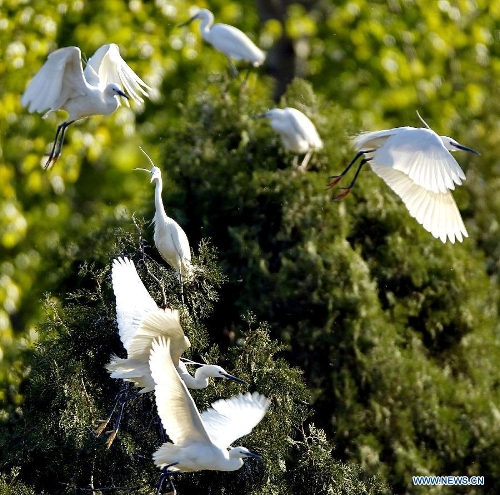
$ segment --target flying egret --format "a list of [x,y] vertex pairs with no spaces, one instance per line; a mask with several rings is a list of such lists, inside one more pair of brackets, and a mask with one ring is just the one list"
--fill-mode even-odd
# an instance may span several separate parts
[[386,182],[401,198],[412,216],[429,232],[444,243],[449,239],[451,243],[463,241],[463,236],[469,237],[455,201],[450,191],[465,180],[465,174],[450,152],[460,150],[466,151],[479,155],[477,151],[460,144],[450,137],[437,135],[417,113],[426,128],[402,127],[379,131],[362,133],[354,139],[354,146],[359,152],[340,175],[332,176],[333,180],[327,187],[332,187],[340,181],[359,158],[363,157],[349,186],[341,193],[335,196],[333,200],[340,200],[351,191],[364,164],[369,163],[374,172]]
[[193,17],[179,26],[184,26],[196,20],[201,20],[200,31],[203,39],[227,57],[230,65],[232,76],[235,77],[238,72],[232,60],[231,59],[249,61],[254,68],[262,65],[265,59],[265,53],[259,48],[240,30],[230,25],[218,23],[214,24],[214,17],[211,11],[204,9],[200,9]]
[[237,395],[229,399],[215,401],[209,409],[200,414],[184,382],[179,378],[171,358],[170,340],[162,337],[153,342],[150,359],[150,368],[155,384],[155,395],[158,412],[164,428],[173,443],[165,442],[153,455],[154,464],[163,468],[158,485],[159,494],[165,478],[169,481],[171,488],[176,493],[169,476],[171,472],[190,472],[204,470],[233,471],[242,467],[244,458],[251,457],[260,459],[261,457],[240,446],[226,450],[235,440],[250,433],[255,426],[262,420],[271,402],[258,392]]
[[[198,364],[194,377],[190,374],[181,358],[182,353],[191,346],[189,340],[185,335],[180,324],[178,311],[167,308],[163,310],[158,307],[139,277],[134,264],[130,259],[120,257],[113,260],[112,273],[112,281],[116,302],[117,320],[120,338],[127,353],[127,359],[113,355],[106,367],[112,378],[131,382],[140,389],[138,393],[143,394],[154,390],[154,383],[149,366],[149,356],[152,342],[156,337],[163,336],[170,338],[171,359],[179,375],[189,388],[199,389],[208,387],[210,377],[228,379],[242,383],[246,382],[226,372],[222,367],[214,365],[205,365],[186,360],[187,364]],[[99,436],[109,422],[117,406],[121,402],[121,408],[114,431],[107,441],[109,447],[117,433],[123,407],[131,397],[126,397],[123,401],[120,393],[110,414],[96,432]]]
[[191,252],[188,238],[181,226],[166,214],[162,200],[162,191],[163,185],[162,181],[161,170],[155,166],[150,157],[140,148],[147,158],[152,166],[151,170],[140,168],[134,169],[145,171],[151,174],[151,182],[155,181],[155,193],[154,240],[156,247],[163,259],[175,269],[182,285],[183,279],[189,279],[193,271],[193,266],[191,263]]
[[288,107],[283,109],[275,108],[253,118],[266,118],[270,120],[271,127],[280,135],[283,147],[289,151],[298,154],[305,154],[299,169],[305,170],[312,154],[315,150],[319,150],[323,148],[323,143],[312,121],[302,112],[294,108]]
[[[42,113],[48,110],[43,117],[45,118],[51,113],[61,109],[69,113],[67,120],[58,126],[52,149],[44,168],[47,169],[56,162],[61,154],[66,128],[77,120],[94,115],[111,115],[120,105],[120,96],[126,99],[127,106],[130,98],[139,104],[143,102],[141,95],[149,96],[145,89],[152,89],[140,79],[121,57],[118,46],[112,43],[100,47],[88,61],[84,70],[82,69],[81,50],[75,46],[61,48],[49,54],[46,62],[34,77],[23,94],[21,102],[31,113],[35,112]],[[128,94],[123,91],[122,86]]]

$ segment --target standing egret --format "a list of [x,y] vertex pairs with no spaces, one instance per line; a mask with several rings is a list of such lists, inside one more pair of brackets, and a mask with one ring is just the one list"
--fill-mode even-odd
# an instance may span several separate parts
[[163,259],[175,269],[182,285],[183,278],[189,279],[193,271],[193,267],[191,263],[191,252],[188,238],[181,226],[166,214],[162,200],[162,193],[163,183],[160,169],[156,167],[149,156],[140,148],[142,152],[146,155],[152,166],[151,170],[140,168],[135,169],[145,171],[151,174],[151,182],[155,181],[155,193],[154,240],[156,247]]
[[411,216],[436,238],[445,243],[448,238],[452,244],[457,240],[461,243],[468,234],[455,201],[450,191],[455,188],[455,184],[460,185],[465,178],[465,174],[450,152],[460,150],[480,155],[477,151],[460,144],[450,137],[437,135],[416,112],[426,128],[402,127],[379,131],[362,133],[354,139],[354,147],[359,151],[352,161],[340,175],[332,176],[333,180],[327,187],[332,187],[340,181],[359,158],[364,155],[350,184],[343,192],[335,196],[333,200],[340,200],[351,191],[364,164],[369,162],[372,169],[380,177],[399,195],[408,209]]
[[196,20],[201,20],[200,31],[203,39],[227,57],[230,65],[232,76],[235,77],[238,72],[232,60],[231,59],[249,61],[254,68],[262,65],[265,59],[265,53],[259,48],[240,30],[230,25],[218,23],[214,24],[214,17],[211,11],[204,9],[200,9],[193,17],[179,26],[184,26]]
[[[139,93],[149,96],[145,89],[152,89],[140,79],[121,57],[117,44],[102,45],[89,60],[84,70],[82,69],[81,50],[75,46],[61,48],[49,54],[46,62],[34,77],[23,94],[21,104],[31,112],[43,113],[48,110],[43,117],[46,118],[50,113],[62,109],[69,113],[67,120],[58,126],[52,149],[44,168],[47,169],[56,162],[61,154],[66,128],[77,120],[94,115],[111,115],[120,105],[120,96],[126,99],[127,106],[129,98],[139,103],[144,102]],[[129,96],[121,88],[123,87]]]
[[[118,258],[113,260],[112,273],[112,282],[115,295],[117,320],[120,338],[127,353],[127,358],[120,358],[114,354],[106,367],[112,378],[133,382],[135,386],[140,388],[139,395],[154,390],[154,383],[149,366],[149,356],[152,342],[156,337],[163,336],[170,338],[171,359],[179,375],[189,388],[199,389],[208,387],[208,377],[228,379],[242,383],[246,382],[226,372],[222,367],[214,365],[199,365],[193,377],[188,371],[185,364],[181,359],[182,353],[191,346],[189,340],[185,335],[180,324],[178,311],[167,308],[163,310],[158,307],[139,277],[133,262],[127,258]],[[97,431],[98,436],[102,433],[110,420],[117,406],[121,401],[121,409],[113,433],[107,441],[110,446],[117,433],[123,407],[130,397],[121,400],[120,393],[110,414]],[[198,364],[188,360],[187,364]]]
[[171,472],[190,472],[202,470],[235,471],[243,467],[243,459],[249,457],[260,459],[261,457],[240,446],[227,449],[235,440],[250,433],[255,426],[262,420],[271,402],[258,392],[237,395],[229,399],[215,401],[208,410],[200,414],[184,382],[179,378],[171,358],[170,340],[162,337],[153,342],[150,359],[150,367],[155,384],[155,395],[158,412],[164,428],[173,443],[165,442],[153,455],[154,464],[163,468],[158,487],[159,494],[165,478],[169,480],[171,488],[175,491],[169,476]]
[[302,112],[294,108],[288,107],[282,109],[275,108],[253,118],[268,118],[273,129],[280,135],[283,147],[288,151],[299,154],[305,154],[299,169],[305,170],[313,152],[323,148],[323,143],[312,121]]

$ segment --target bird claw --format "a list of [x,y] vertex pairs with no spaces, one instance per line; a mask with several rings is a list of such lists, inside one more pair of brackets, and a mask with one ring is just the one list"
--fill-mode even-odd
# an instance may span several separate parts
[[109,422],[109,420],[101,420],[101,424],[94,432],[95,436],[98,437],[102,434]]
[[56,154],[58,155],[49,155],[49,157],[44,167],[44,170],[48,170],[53,165],[57,162],[60,156],[60,154]]
[[338,175],[340,176],[332,176],[330,177],[335,179],[327,185],[327,188],[330,188],[334,186],[340,182],[340,181],[343,177],[343,175]]
[[345,190],[341,193],[335,196],[334,195],[333,201],[338,201],[342,199],[346,196],[351,192],[351,188],[349,187],[345,188],[340,188]]
[[110,434],[106,442],[107,448],[108,449],[110,448],[113,442],[116,437],[118,432],[117,430],[113,430]]

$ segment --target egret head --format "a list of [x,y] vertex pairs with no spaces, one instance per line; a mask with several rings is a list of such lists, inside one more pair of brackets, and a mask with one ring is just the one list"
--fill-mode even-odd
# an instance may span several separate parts
[[120,96],[125,98],[128,100],[129,98],[123,91],[119,85],[115,83],[112,83],[108,84],[105,91],[108,92],[114,96]]
[[177,27],[182,27],[188,25],[192,22],[199,19],[200,20],[204,20],[213,22],[214,17],[213,16],[212,12],[206,9],[201,9],[187,21],[183,23],[182,23]]
[[280,119],[285,117],[285,112],[281,109],[275,108],[270,110],[269,110],[265,113],[253,116],[254,120],[255,119],[267,118],[272,120],[275,119]]
[[243,380],[236,377],[226,372],[222,367],[215,365],[204,365],[201,369],[204,375],[208,377],[218,378],[222,378],[234,381],[248,385],[248,383]]
[[445,146],[447,150],[452,151],[456,151],[460,150],[465,151],[476,154],[476,155],[480,155],[480,153],[471,148],[465,146],[460,144],[453,139],[447,136],[440,136],[444,146]]
[[260,460],[263,458],[261,456],[250,451],[246,448],[241,446],[239,446],[232,448],[229,452],[229,457],[232,458],[246,458],[250,457]]

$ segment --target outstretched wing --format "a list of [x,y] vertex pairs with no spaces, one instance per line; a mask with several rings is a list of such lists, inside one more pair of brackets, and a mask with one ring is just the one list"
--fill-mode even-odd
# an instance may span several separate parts
[[47,60],[29,84],[21,99],[22,105],[28,108],[29,113],[36,112],[41,113],[48,110],[47,114],[51,112],[59,109],[65,104],[68,99],[86,94],[88,88],[83,74],[81,62],[81,53],[78,47],[72,46],[59,49],[49,54]]
[[179,316],[178,311],[166,308],[165,310],[157,309],[145,315],[133,337],[127,350],[129,359],[134,359],[143,362],[148,362],[152,341],[156,338],[162,336],[170,339],[170,348],[172,361],[176,367],[183,352],[190,347],[190,343],[188,339],[185,335],[179,321]]
[[129,66],[120,55],[118,45],[111,43],[100,47],[88,61],[84,73],[86,77],[93,78],[97,74],[100,86],[105,87],[108,83],[113,83],[121,85],[131,98],[137,103],[143,103],[143,99],[140,95],[149,96],[145,89],[152,90]]
[[[382,131],[378,133],[368,133],[360,136],[363,140],[363,146],[356,148],[360,150],[369,148],[379,143],[380,147],[376,152],[373,159],[373,163],[385,167],[389,167],[404,173],[416,184],[435,193],[444,193],[455,188],[455,184],[460,185],[466,176],[457,162],[444,145],[440,137],[433,130],[421,128],[403,127],[388,131]],[[380,144],[386,132],[386,139]],[[359,146],[361,139],[355,143]]]
[[118,325],[120,338],[128,354],[130,346],[142,320],[149,312],[158,311],[158,307],[153,299],[150,295],[139,277],[134,264],[130,259],[120,257],[113,260],[112,273],[112,279],[113,289],[116,299],[116,308]]
[[213,403],[210,408],[201,414],[201,418],[205,426],[206,431],[215,445],[222,449],[226,448],[239,438],[250,433],[255,426],[261,421],[270,405],[270,401],[264,396],[255,391],[253,394],[248,393],[239,395],[228,399],[222,399]]
[[211,441],[206,431],[195,404],[184,383],[180,378],[171,359],[170,346],[170,340],[162,337],[153,342],[149,360],[151,373],[155,383],[155,396],[158,411],[163,427],[174,444],[184,444],[197,443],[211,445]]
[[435,192],[417,184],[406,174],[398,170],[370,163],[375,173],[383,179],[401,198],[412,216],[428,231],[436,238],[440,238],[442,242],[446,242],[447,237],[453,244],[457,239],[460,243],[468,234],[455,201],[450,191],[442,192]]

